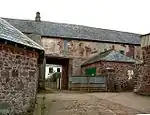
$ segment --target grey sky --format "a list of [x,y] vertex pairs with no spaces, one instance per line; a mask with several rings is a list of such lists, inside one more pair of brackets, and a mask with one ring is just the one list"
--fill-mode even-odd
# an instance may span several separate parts
[[10,18],[27,19],[34,19],[36,11],[39,11],[41,14],[41,19],[47,21],[48,21],[77,24],[95,27],[101,28],[108,29],[123,31],[145,34],[150,32],[150,12],[149,14],[150,8],[150,0],[1,0],[0,3],[1,3],[0,12],[0,17]]

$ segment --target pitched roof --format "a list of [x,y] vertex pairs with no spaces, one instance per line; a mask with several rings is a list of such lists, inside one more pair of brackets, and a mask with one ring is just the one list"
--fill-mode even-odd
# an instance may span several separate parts
[[82,66],[85,65],[94,63],[100,61],[110,61],[121,62],[125,62],[136,63],[136,60],[126,56],[115,50],[111,50],[113,49],[102,52],[95,56],[90,59],[84,63],[83,62]]
[[91,40],[105,42],[123,43],[130,44],[135,44],[140,45],[140,35],[138,34],[117,31],[104,29],[98,28],[90,27],[79,25],[67,24],[63,23],[59,23],[49,22],[45,21],[37,22],[33,20],[25,20],[15,19],[3,18],[6,20],[15,27],[21,31],[25,33],[34,33],[39,34],[43,36],[57,37],[61,37],[70,39],[74,39]]
[[0,18],[0,39],[2,39],[6,40],[20,44],[33,48],[41,50],[44,50],[43,47],[38,44],[26,36],[21,32],[14,27],[4,20]]

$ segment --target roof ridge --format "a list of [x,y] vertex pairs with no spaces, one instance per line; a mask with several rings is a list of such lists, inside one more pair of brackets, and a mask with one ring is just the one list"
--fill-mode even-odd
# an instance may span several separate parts
[[[60,22],[46,21],[43,20],[42,22],[42,19],[40,23],[43,22],[49,23],[60,24],[68,25],[77,26],[90,28],[97,29],[105,30],[114,32],[118,32],[125,33],[138,35],[142,35],[142,34],[130,32],[118,30],[110,29],[103,28],[91,26],[88,26],[80,24],[78,24],[66,23]],[[24,21],[28,21],[37,22],[35,20],[29,19],[24,19],[10,18],[6,18],[0,17],[3,19],[8,19],[15,20]],[[37,23],[39,23],[38,21]]]
[[103,51],[92,57],[86,61],[81,65],[83,65],[94,58],[95,58],[100,55],[104,55],[104,54],[114,50],[115,49],[110,48],[112,49],[109,49],[105,51]]
[[63,23],[59,23],[47,21],[43,21],[37,22],[33,20],[14,19],[7,18],[3,18],[16,28],[21,31],[25,33],[37,33],[41,35],[41,36],[58,37],[69,39],[85,40],[101,42],[125,44],[129,44],[140,45],[140,36],[139,34],[126,32],[114,30],[98,28],[99,27],[92,27],[83,25],[71,24]]
[[[128,56],[122,54],[118,51],[114,49],[110,49],[108,50],[107,50],[103,52],[101,52],[96,55],[92,57],[88,60],[83,63],[82,66],[85,65],[94,63],[98,61],[116,61],[112,59],[114,58],[111,57],[112,56],[108,54],[111,54],[114,50],[114,52],[118,53],[114,55],[120,55],[122,57],[123,56],[124,57],[123,60],[118,60],[118,62],[131,62],[135,61],[133,62],[139,61]],[[124,59],[128,59],[129,60],[124,60]],[[109,57],[107,57],[108,55]],[[109,59],[111,60],[108,60]],[[92,61],[93,60],[95,61]]]
[[137,61],[136,59],[130,57],[123,54],[116,50],[113,50],[116,52],[120,54],[120,55],[124,55],[123,56],[131,59]]

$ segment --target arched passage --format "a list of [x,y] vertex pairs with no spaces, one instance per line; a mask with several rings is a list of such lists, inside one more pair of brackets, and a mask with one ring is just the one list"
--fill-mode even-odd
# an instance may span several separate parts
[[69,58],[54,57],[52,56],[46,56],[46,64],[52,64],[61,65],[62,66],[62,70],[61,83],[61,89],[66,89],[64,90],[68,89],[68,79],[69,81],[68,74],[69,60]]

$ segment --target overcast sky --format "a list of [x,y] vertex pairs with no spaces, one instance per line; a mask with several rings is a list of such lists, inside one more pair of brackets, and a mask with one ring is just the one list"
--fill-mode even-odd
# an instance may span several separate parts
[[48,21],[76,24],[89,26],[101,28],[108,29],[123,31],[137,33],[143,34],[150,33],[150,0],[0,0],[0,17],[10,18],[25,19],[32,19],[32,21],[35,17],[35,14],[38,10],[41,14],[41,20]]

